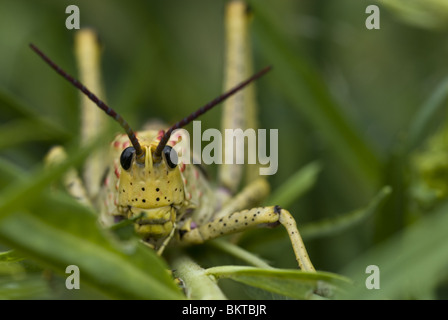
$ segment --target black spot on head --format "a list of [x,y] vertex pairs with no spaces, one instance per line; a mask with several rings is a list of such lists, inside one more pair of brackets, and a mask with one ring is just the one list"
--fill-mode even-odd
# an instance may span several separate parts
[[236,218],[235,223],[238,223],[238,219],[237,220]]
[[147,201],[144,199],[142,199],[142,202],[145,203]]
[[157,197],[156,200],[157,201],[159,201],[161,199]]
[[145,191],[145,188],[143,187],[140,189],[143,191]]
[[160,189],[158,188],[156,188],[156,192],[159,192]]

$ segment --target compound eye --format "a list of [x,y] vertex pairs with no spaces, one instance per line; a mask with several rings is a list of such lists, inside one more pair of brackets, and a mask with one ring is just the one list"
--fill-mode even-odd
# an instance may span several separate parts
[[128,148],[124,149],[120,157],[120,163],[122,167],[124,170],[128,170],[130,168],[135,151],[134,147],[126,147]]
[[165,157],[167,163],[169,167],[173,169],[177,166],[178,162],[178,156],[176,151],[170,146],[165,146],[163,150],[163,153]]

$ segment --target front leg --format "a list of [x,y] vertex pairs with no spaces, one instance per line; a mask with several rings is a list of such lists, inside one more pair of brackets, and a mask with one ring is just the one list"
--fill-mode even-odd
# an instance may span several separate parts
[[289,212],[277,206],[259,207],[247,210],[241,210],[249,204],[253,205],[258,199],[262,199],[268,191],[268,183],[263,179],[258,179],[248,186],[225,206],[221,211],[216,214],[212,220],[191,230],[181,230],[179,234],[181,242],[187,244],[199,244],[211,239],[257,227],[274,227],[280,224],[286,228],[299,266],[303,271],[315,271],[297,227],[295,220]]
[[205,241],[226,235],[247,230],[248,229],[261,226],[272,227],[282,224],[286,229],[294,250],[295,256],[300,268],[305,271],[315,271],[297,227],[295,220],[289,212],[277,206],[262,207],[236,212],[222,218],[216,219],[189,231],[181,235],[181,241],[185,243],[194,244],[199,244]]

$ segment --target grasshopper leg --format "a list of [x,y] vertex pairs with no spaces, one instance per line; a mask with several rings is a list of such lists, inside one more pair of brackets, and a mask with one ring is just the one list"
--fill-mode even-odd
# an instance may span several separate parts
[[[63,184],[68,193],[81,203],[88,207],[93,208],[93,206],[82,181],[77,172],[74,168],[70,168],[63,176]],[[63,147],[59,146],[55,146],[46,154],[45,162],[48,167],[52,167],[50,166],[56,164],[63,162],[67,157],[66,153]]]
[[179,234],[181,242],[187,244],[199,244],[212,239],[225,235],[244,231],[256,227],[274,227],[280,224],[284,226],[287,231],[298,263],[300,268],[305,271],[316,271],[309,257],[304,244],[297,227],[295,220],[288,211],[277,206],[257,207],[247,210],[241,210],[248,205],[255,203],[257,199],[262,199],[269,190],[267,182],[263,179],[258,179],[249,185],[228,204],[220,211],[209,222],[189,230],[180,230]]
[[300,268],[305,271],[315,271],[297,227],[295,220],[289,212],[277,206],[272,206],[268,207],[260,207],[236,212],[218,219],[215,219],[207,223],[189,231],[181,235],[181,241],[185,243],[194,244],[199,244],[211,239],[238,232],[244,231],[251,228],[262,226],[273,227],[281,224],[286,228],[298,263]]

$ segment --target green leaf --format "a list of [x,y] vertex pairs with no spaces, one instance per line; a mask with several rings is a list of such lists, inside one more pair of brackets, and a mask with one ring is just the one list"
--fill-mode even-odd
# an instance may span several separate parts
[[236,245],[230,242],[224,240],[218,239],[207,242],[207,245],[210,245],[218,249],[239,259],[253,266],[263,268],[270,268],[272,267],[263,260],[255,255]]
[[12,184],[17,183],[20,181],[24,181],[27,179],[28,175],[25,171],[16,164],[11,161],[5,159],[0,157],[0,189],[2,192],[4,188],[9,188]]
[[51,294],[49,286],[41,276],[34,276],[25,278],[15,279],[0,277],[0,299],[3,300],[8,299],[12,300],[29,299],[36,299],[37,296],[42,299],[46,299],[51,298]]
[[[393,237],[370,250],[347,265],[343,272],[355,281],[356,285],[345,298],[352,299],[384,299],[427,298],[426,294],[432,292],[437,283],[447,276],[448,256],[448,233],[446,229],[448,222],[448,201],[412,225],[398,233]],[[379,289],[367,289],[365,283],[370,274],[365,273],[368,265],[376,265],[379,269]]]
[[382,5],[391,9],[391,11],[395,13],[404,21],[412,25],[424,28],[433,29],[446,29],[448,26],[447,20],[448,16],[448,3],[444,0],[376,0]]
[[0,149],[4,149],[16,146],[22,143],[32,141],[42,141],[62,138],[60,132],[54,131],[46,125],[33,119],[20,119],[18,120],[11,121],[1,126],[0,127]]
[[104,133],[101,133],[96,141],[94,141],[84,148],[72,150],[69,154],[67,160],[66,160],[59,164],[52,166],[51,169],[46,169],[42,166],[34,170],[33,174],[27,175],[27,179],[21,179],[25,176],[19,172],[19,170],[13,169],[13,172],[7,173],[7,169],[14,166],[6,161],[0,161],[0,172],[6,176],[15,174],[19,178],[15,179],[9,179],[12,181],[3,191],[0,195],[0,220],[9,214],[15,209],[22,207],[37,199],[46,186],[55,181],[65,173],[70,168],[75,166],[80,163],[96,148],[102,140]]
[[67,196],[59,195],[46,195],[31,208],[16,211],[2,219],[0,226],[0,241],[17,250],[21,254],[63,274],[67,266],[72,264],[78,266],[80,270],[81,286],[85,284],[95,288],[113,298],[128,299],[182,299],[181,295],[168,272],[166,264],[151,250],[138,241],[128,242],[124,245],[118,243],[106,233],[98,224],[96,216]]
[[20,255],[19,255],[13,250],[7,250],[9,251],[0,252],[0,262],[16,262],[20,261],[24,259],[25,258]]
[[434,91],[419,109],[415,116],[414,116],[409,129],[409,133],[407,141],[407,149],[409,150],[414,148],[418,146],[421,141],[423,140],[424,136],[431,127],[432,121],[442,108],[446,108],[447,104],[448,92],[448,77],[440,83]]
[[316,181],[321,168],[320,164],[317,162],[313,162],[300,169],[295,173],[285,182],[272,193],[269,198],[265,201],[265,205],[270,205],[275,204],[285,208],[289,207],[292,203],[313,187]]
[[303,238],[307,239],[320,237],[333,235],[341,232],[363,221],[373,214],[391,193],[392,189],[387,186],[381,189],[380,191],[371,201],[366,207],[332,218],[328,218],[307,224],[301,227],[300,231]]
[[[330,218],[325,218],[321,220],[301,225],[298,226],[302,238],[305,240],[337,234],[364,221],[370,216],[375,213],[391,194],[392,190],[389,186],[384,186],[378,193],[365,207]],[[260,247],[270,242],[281,239],[285,239],[286,234],[280,226],[275,229],[271,230],[267,233],[260,229],[251,230],[247,231],[240,237],[239,242],[241,246],[249,248]]]
[[210,268],[206,270],[207,274],[214,276],[218,279],[227,278],[252,286],[275,293],[297,299],[307,299],[314,298],[316,292],[325,296],[331,296],[338,295],[350,282],[347,278],[334,274],[326,272],[305,272],[297,270],[283,269],[267,269],[243,266],[221,266]]
[[320,137],[343,164],[359,178],[366,190],[370,192],[372,186],[376,186],[380,177],[381,159],[369,141],[362,137],[362,133],[344,116],[339,105],[332,96],[324,81],[316,69],[300,53],[301,51],[294,47],[278,27],[274,10],[270,10],[268,2],[251,1],[250,3],[254,8],[257,17],[255,25],[258,45],[266,60],[275,62],[275,71],[270,76],[272,86],[284,95],[298,111],[319,133]]
[[[72,135],[63,126],[42,116],[42,115],[35,111],[33,107],[28,106],[17,97],[6,91],[5,88],[0,87],[0,104],[1,110],[5,110],[9,113],[13,112],[19,115],[20,121],[31,123],[38,128],[44,130],[48,133],[51,133],[52,137],[68,138]],[[25,129],[20,132],[19,136],[11,136],[8,138],[14,139],[25,140],[20,136],[30,137],[29,133],[34,133],[32,127],[25,127]],[[2,138],[2,146],[6,144],[12,144],[8,141],[4,141]],[[15,129],[20,128],[17,125]]]

